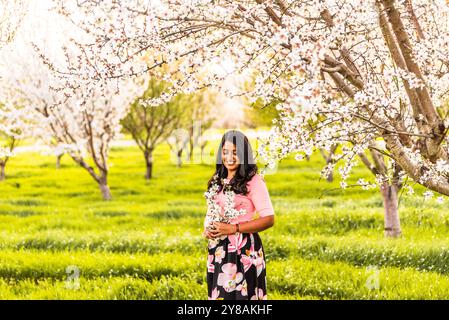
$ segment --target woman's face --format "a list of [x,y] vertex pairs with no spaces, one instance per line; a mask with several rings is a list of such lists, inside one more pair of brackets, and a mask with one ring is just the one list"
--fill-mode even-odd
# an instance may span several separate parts
[[222,158],[224,166],[226,167],[228,171],[233,171],[237,170],[238,166],[239,166],[240,162],[236,154],[236,149],[235,145],[231,142],[227,141],[226,140],[224,146],[223,144],[222,153]]

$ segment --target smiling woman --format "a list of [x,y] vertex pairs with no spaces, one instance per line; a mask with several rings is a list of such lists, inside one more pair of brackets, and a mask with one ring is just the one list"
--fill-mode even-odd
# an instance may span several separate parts
[[[209,239],[207,269],[208,299],[245,300],[250,299],[254,300],[267,299],[265,254],[260,237],[257,233],[273,226],[274,222],[274,211],[265,182],[257,172],[257,167],[254,160],[251,146],[246,136],[238,131],[232,130],[225,133],[222,138],[217,155],[216,171],[208,184],[208,195],[212,197],[213,204],[219,207],[219,215],[224,216],[230,211],[234,212],[229,221],[222,219],[215,221],[205,220],[204,236]],[[255,213],[259,213],[259,218],[254,219]],[[214,209],[208,207],[208,213]],[[238,215],[234,215],[237,211]]]

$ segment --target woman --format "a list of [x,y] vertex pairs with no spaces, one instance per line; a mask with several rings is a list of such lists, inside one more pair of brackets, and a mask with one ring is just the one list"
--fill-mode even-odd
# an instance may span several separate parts
[[[228,223],[213,221],[210,226],[206,221],[203,234],[209,241],[207,271],[208,295],[209,299],[243,300],[254,299],[258,300],[267,299],[265,253],[258,233],[274,225],[274,212],[267,188],[262,176],[257,173],[258,168],[255,163],[251,146],[246,136],[239,131],[231,130],[224,134],[220,143],[217,155],[216,171],[208,183],[208,193],[212,190],[219,190],[213,197],[214,201],[223,210],[226,205],[233,206],[236,210],[245,209]],[[233,194],[234,203],[229,204],[228,194]],[[253,220],[256,213],[260,216]],[[235,193],[226,193],[230,189]]]

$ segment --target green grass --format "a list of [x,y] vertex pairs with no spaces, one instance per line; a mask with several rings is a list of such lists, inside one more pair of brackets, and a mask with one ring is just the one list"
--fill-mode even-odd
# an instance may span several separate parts
[[[55,158],[34,153],[19,154],[8,163],[6,180],[0,183],[0,299],[207,299],[206,271],[207,241],[201,237],[203,220],[206,208],[203,194],[207,182],[213,172],[213,164],[186,164],[180,168],[170,161],[168,146],[164,145],[156,149],[153,180],[144,181],[143,157],[137,147],[118,147],[111,150],[109,183],[113,198],[110,202],[103,201],[99,190],[90,176],[67,156],[63,157],[60,170],[55,168]],[[424,200],[420,195],[424,189],[417,187],[417,196],[402,196],[400,210],[403,234],[400,239],[385,239],[383,235],[383,209],[379,191],[364,191],[359,188],[339,189],[338,174],[335,182],[329,183],[318,177],[324,162],[317,153],[307,162],[296,162],[292,157],[282,161],[276,173],[265,176],[276,213],[276,225],[261,234],[266,253],[269,299],[449,299],[449,215],[444,204]],[[356,166],[348,184],[352,184],[360,178],[373,179],[364,167]],[[69,266],[79,271],[79,288],[68,287],[71,277]],[[368,289],[367,284],[373,273],[372,267],[378,275],[378,287]]]

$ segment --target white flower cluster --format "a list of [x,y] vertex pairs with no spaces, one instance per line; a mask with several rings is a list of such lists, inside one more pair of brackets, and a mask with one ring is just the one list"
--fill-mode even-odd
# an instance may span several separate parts
[[366,181],[362,178],[360,178],[357,182],[358,185],[362,186],[363,191],[364,190],[368,190],[376,187],[378,185],[375,183],[370,183]]
[[5,148],[0,146],[0,158],[4,158],[11,157],[15,156],[15,154],[13,150],[12,152],[9,148]]
[[397,76],[404,80],[405,81],[407,81],[411,89],[417,88],[421,89],[421,88],[425,87],[425,85],[422,80],[417,77],[414,73],[406,71],[406,70],[398,68],[396,71],[397,71]]
[[[209,230],[213,230],[213,222],[217,222],[230,223],[234,219],[241,215],[248,213],[245,209],[238,210],[234,208],[234,203],[235,193],[225,181],[223,184],[225,198],[225,202],[223,210],[219,204],[215,201],[215,197],[218,193],[220,188],[217,182],[218,180],[218,175],[214,175],[214,182],[207,192],[204,193],[207,203],[207,212],[204,223],[204,227]],[[220,240],[218,239],[210,239],[210,243],[216,242],[215,244]],[[219,237],[222,239],[226,238],[226,235]]]

